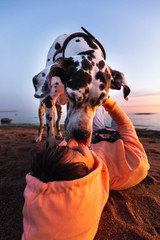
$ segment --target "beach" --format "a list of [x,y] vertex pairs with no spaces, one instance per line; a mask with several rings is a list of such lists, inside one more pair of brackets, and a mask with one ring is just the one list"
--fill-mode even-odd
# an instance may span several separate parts
[[[160,239],[160,131],[147,130],[137,129],[137,133],[143,145],[148,157],[150,165],[150,169],[147,177],[138,185],[129,189],[121,191],[110,191],[109,199],[104,208],[95,240],[140,240],[138,239],[153,240]],[[22,220],[22,210],[24,201],[23,194],[26,183],[25,180],[25,176],[30,170],[32,160],[37,153],[45,149],[46,139],[46,130],[41,143],[33,143],[33,140],[38,131],[38,126],[0,126],[0,172],[1,180],[0,184],[1,204],[0,206],[1,210],[0,218],[1,223],[0,227],[1,235],[0,240],[17,240],[21,239],[23,229]]]

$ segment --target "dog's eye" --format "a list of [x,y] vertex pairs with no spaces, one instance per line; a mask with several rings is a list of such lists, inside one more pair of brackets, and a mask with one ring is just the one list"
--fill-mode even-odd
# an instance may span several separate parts
[[45,75],[45,73],[42,73],[42,77],[46,76]]

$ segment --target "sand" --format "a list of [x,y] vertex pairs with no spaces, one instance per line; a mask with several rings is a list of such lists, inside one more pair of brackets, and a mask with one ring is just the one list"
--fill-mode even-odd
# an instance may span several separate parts
[[[137,130],[140,139],[146,151],[151,167],[147,178],[138,185],[129,189],[121,191],[110,191],[109,199],[104,209],[100,222],[98,231],[94,240],[121,240],[160,239],[160,131],[141,130]],[[16,126],[0,126],[0,174],[1,178],[0,187],[1,194],[0,215],[0,233],[1,231],[0,240],[16,240],[21,239],[23,229],[22,222],[22,210],[24,201],[23,194],[25,186],[25,176],[30,170],[30,166],[33,158],[37,153],[45,148],[46,138],[46,133],[41,143],[31,143],[37,133],[37,126],[31,126],[20,127]]]

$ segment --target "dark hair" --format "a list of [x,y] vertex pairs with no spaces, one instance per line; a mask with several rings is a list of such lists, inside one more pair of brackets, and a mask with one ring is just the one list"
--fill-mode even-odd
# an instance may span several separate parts
[[46,151],[46,150],[39,153],[33,161],[32,163],[31,170],[33,176],[39,179],[44,182],[55,181],[61,181],[78,179],[83,177],[89,173],[89,171],[85,163],[77,162],[66,162],[65,159],[65,153],[66,155],[69,149],[68,146],[54,146],[50,151]]

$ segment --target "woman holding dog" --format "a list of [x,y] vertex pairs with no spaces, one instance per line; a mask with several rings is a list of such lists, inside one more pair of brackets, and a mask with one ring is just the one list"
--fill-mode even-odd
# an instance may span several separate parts
[[27,184],[24,195],[25,197],[25,202],[23,210],[23,222],[24,232],[21,240],[63,240],[93,240],[96,234],[101,214],[109,196],[109,190],[121,190],[129,188],[136,185],[146,177],[149,167],[149,165],[146,154],[138,138],[131,121],[115,101],[109,98],[103,106],[118,126],[118,131],[109,131],[106,129],[95,132],[89,149],[83,142],[79,143],[72,139],[70,139],[67,144],[64,140],[59,146],[55,146],[51,151],[39,154],[33,163],[31,173],[27,174],[26,178]]

